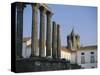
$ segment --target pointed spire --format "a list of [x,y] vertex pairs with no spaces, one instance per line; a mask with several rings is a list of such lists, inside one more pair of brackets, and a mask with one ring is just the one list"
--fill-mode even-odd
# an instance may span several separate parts
[[72,36],[75,35],[74,30],[74,25],[71,33]]

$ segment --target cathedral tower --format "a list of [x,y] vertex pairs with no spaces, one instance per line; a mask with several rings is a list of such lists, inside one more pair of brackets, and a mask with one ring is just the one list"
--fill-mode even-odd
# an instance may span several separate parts
[[67,47],[73,51],[75,51],[80,48],[80,36],[77,34],[75,34],[74,29],[74,27],[71,32],[67,37],[67,44],[68,46]]

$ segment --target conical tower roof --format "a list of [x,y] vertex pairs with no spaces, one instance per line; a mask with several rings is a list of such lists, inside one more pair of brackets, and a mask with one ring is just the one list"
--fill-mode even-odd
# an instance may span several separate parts
[[74,26],[71,32],[71,36],[75,35],[74,30]]

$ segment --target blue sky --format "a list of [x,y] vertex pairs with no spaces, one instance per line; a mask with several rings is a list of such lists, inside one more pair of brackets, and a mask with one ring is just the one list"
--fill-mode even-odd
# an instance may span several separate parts
[[[69,35],[72,30],[73,26],[74,28],[75,33],[80,35],[80,41],[81,45],[92,45],[97,44],[97,8],[95,7],[80,6],[64,5],[55,5],[49,4],[48,6],[51,8],[54,14],[52,17],[52,21],[54,21],[58,24],[60,24],[61,41],[61,45],[64,46],[68,45],[67,44],[67,35]],[[32,6],[28,5],[27,6],[24,10],[24,26],[23,30],[24,30],[23,36],[26,37],[31,37],[31,29],[32,21],[31,23],[32,17],[32,12],[31,7]],[[38,33],[39,31],[39,20],[40,22],[39,17],[39,11],[38,14]],[[39,35],[38,36],[39,38]]]

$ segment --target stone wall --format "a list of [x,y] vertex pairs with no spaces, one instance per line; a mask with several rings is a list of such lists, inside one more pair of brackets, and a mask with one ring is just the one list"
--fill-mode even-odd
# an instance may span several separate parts
[[31,72],[44,71],[48,71],[61,70],[65,70],[69,69],[69,65],[68,67],[69,63],[69,62],[63,59],[48,59],[44,58],[42,59],[41,57],[41,59],[37,57],[36,58],[28,59],[24,59],[16,60],[16,72]]

